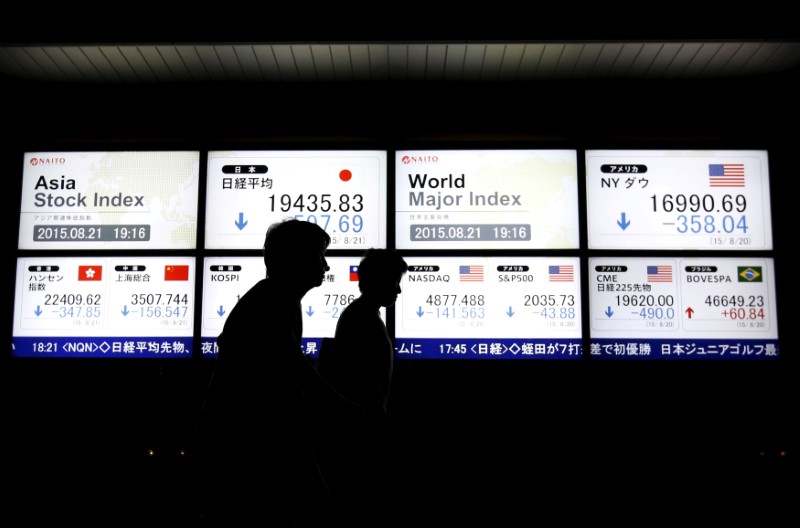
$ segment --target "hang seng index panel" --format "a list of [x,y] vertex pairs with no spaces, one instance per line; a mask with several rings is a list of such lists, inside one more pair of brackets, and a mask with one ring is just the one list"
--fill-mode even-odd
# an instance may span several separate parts
[[86,256],[17,258],[12,355],[16,357],[147,358],[188,358],[192,357],[195,283],[195,257]]

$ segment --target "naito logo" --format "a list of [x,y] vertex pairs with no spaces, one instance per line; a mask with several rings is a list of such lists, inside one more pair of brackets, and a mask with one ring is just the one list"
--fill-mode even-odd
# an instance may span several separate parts
[[401,163],[405,165],[416,163],[438,163],[439,159],[437,155],[415,156],[404,155],[401,159]]
[[49,158],[44,158],[32,157],[29,162],[31,166],[42,166],[65,165],[65,158],[61,157]]

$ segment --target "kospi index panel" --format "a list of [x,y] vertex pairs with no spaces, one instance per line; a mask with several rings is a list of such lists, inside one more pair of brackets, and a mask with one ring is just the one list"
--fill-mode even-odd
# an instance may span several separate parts
[[773,360],[779,358],[779,351],[775,289],[776,283],[773,258],[747,257],[692,258],[637,257],[633,258],[589,258],[591,332],[590,356],[598,359],[661,360]]
[[416,359],[579,360],[582,354],[582,337],[579,257],[437,257],[405,257],[410,269],[403,278],[402,291],[395,306],[396,358],[411,360]]
[[396,245],[397,249],[573,249],[579,246],[577,155],[575,150],[408,150],[396,152],[396,203],[395,207]]
[[[206,257],[204,263],[201,351],[202,355],[212,357],[218,353],[217,339],[231,310],[242,295],[267,274],[262,257]],[[303,349],[308,356],[316,357],[323,337],[333,337],[338,319],[344,309],[360,294],[358,286],[358,267],[361,256],[351,257],[326,257],[330,269],[326,274],[322,285],[312,289],[303,297]],[[385,321],[385,309],[381,308],[380,312]]]
[[588,245],[590,249],[763,250],[772,250],[772,235],[768,159],[767,151],[729,150],[650,150],[586,150]]
[[205,247],[211,249],[261,249],[267,229],[272,223],[291,217],[316,223],[323,227],[333,240],[328,249],[363,249],[386,246],[386,188],[387,176],[385,151],[210,151],[208,156]]
[[18,248],[26,250],[127,249],[195,249],[196,245],[199,174],[199,151],[103,151],[99,152],[28,152],[24,155]]
[[144,358],[190,358],[192,353],[195,283],[195,257],[119,257],[60,257],[17,258],[12,355],[18,357]]

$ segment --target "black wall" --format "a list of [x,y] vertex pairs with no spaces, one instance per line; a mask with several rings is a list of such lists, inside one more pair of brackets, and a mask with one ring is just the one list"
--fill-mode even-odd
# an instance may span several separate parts
[[[791,73],[768,77],[712,80],[608,80],[523,83],[205,84],[123,85],[43,84],[0,78],[4,105],[0,159],[4,232],[0,294],[4,322],[0,335],[8,344],[11,334],[22,152],[32,150],[363,148],[394,149],[419,148],[577,148],[599,148],[718,149],[769,149],[775,251],[781,356],[777,362],[711,362],[548,362],[425,361],[398,363],[392,400],[395,429],[397,511],[390,516],[410,522],[482,519],[537,521],[551,513],[567,520],[589,511],[598,520],[636,519],[641,511],[662,517],[738,515],[746,505],[766,516],[785,505],[790,487],[785,481],[796,456],[797,364],[792,302],[796,153],[798,146],[798,76]],[[0,360],[5,440],[9,446],[8,501],[33,518],[98,517],[126,512],[130,518],[185,521],[204,497],[191,488],[192,457],[188,450],[192,425],[208,375],[205,361],[49,360],[11,358],[8,348]]]

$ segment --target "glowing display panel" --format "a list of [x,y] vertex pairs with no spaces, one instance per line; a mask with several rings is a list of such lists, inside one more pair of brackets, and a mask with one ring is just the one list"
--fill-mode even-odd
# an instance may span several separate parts
[[401,249],[550,249],[577,248],[579,244],[577,175],[577,155],[575,150],[410,150],[396,152],[396,248]]
[[[205,357],[217,355],[217,340],[230,311],[242,295],[267,274],[262,257],[207,257],[204,262],[201,352]],[[326,257],[330,269],[322,285],[309,291],[303,299],[303,346],[306,354],[316,357],[323,337],[333,337],[338,317],[347,305],[360,294],[358,287],[357,272],[360,257]],[[385,319],[385,309],[381,309],[381,316]]]
[[192,249],[196,248],[199,174],[199,151],[148,151],[144,152],[28,152],[24,157],[18,245],[20,249]]
[[589,259],[591,330],[591,356],[600,359],[777,359],[779,355],[775,287],[774,263],[771,258],[749,257],[725,258],[593,258]]
[[766,151],[621,151],[589,150],[586,154],[588,243],[590,249],[666,249],[763,250],[772,249],[772,239],[768,165]]
[[48,257],[44,258],[18,258],[17,265],[12,355],[19,357],[112,357],[127,358],[150,357],[191,357],[194,314],[195,274],[195,259],[188,257]]
[[386,247],[386,151],[210,151],[208,161],[205,247],[212,249],[260,249],[268,226],[287,217],[294,217],[321,225],[333,239],[329,249],[366,249],[370,247]]
[[579,259],[568,257],[494,257],[405,257],[410,268],[403,280],[402,291],[395,306],[396,353],[399,359],[581,359],[581,313]]

